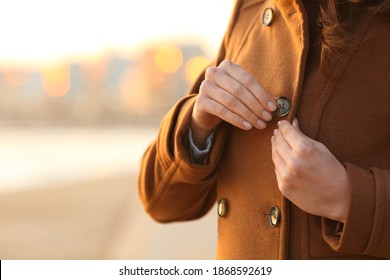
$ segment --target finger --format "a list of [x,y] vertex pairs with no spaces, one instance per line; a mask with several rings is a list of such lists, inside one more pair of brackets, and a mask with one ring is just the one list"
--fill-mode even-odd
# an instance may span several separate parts
[[226,108],[226,112],[230,112],[234,114],[238,115],[253,126],[259,129],[263,129],[266,127],[266,123],[260,119],[250,110],[237,98],[226,91],[221,89],[219,89],[214,91],[210,94],[210,98],[217,102]]
[[230,76],[245,86],[262,105],[263,107],[272,112],[276,110],[277,106],[275,101],[270,93],[268,93],[252,75],[246,71],[240,66],[234,63],[227,60],[224,60],[219,66],[226,71]]
[[284,138],[282,134],[277,130],[274,130],[274,140],[275,138],[274,147],[275,150],[283,160],[286,163],[290,162],[290,160],[293,156],[293,152],[291,147]]
[[312,140],[305,135],[297,128],[293,125],[291,124],[287,121],[279,121],[278,126],[279,130],[285,140],[294,151],[299,151],[306,148],[304,147]]
[[[218,68],[209,68],[206,74],[206,79],[214,83],[219,87],[236,98],[250,110],[254,114],[260,119],[267,121],[271,121],[272,117],[271,113],[266,110],[262,105],[248,89],[242,84],[229,75],[224,69]],[[230,100],[231,97],[227,98],[225,97],[226,100]],[[228,106],[227,104],[224,105]]]
[[224,106],[218,102],[210,98],[207,102],[203,102],[201,106],[202,106],[202,110],[212,115],[216,116],[225,121],[241,129],[246,130],[250,130],[253,126],[239,115],[234,113]]
[[[277,163],[281,163],[284,164],[284,163],[283,159],[279,156],[276,148],[276,140],[274,134],[271,138],[271,147],[272,155],[272,159],[274,162],[276,168]],[[280,157],[276,160],[275,160],[277,156],[278,157]]]
[[[209,97],[223,106],[230,112],[240,116],[244,120],[252,125],[258,129],[263,129],[266,127],[266,123],[262,120],[256,115],[248,108],[236,97],[212,82],[208,81],[203,87],[207,87],[203,90],[206,90]],[[209,112],[212,114],[214,112]]]
[[295,117],[292,124],[296,129],[300,130],[299,125],[298,119],[296,118]]
[[276,140],[274,135],[273,137],[272,135],[271,140],[272,146],[271,144],[272,150],[272,159],[274,163],[275,167],[275,173],[278,177],[285,168],[286,164],[283,159],[280,155],[276,149]]

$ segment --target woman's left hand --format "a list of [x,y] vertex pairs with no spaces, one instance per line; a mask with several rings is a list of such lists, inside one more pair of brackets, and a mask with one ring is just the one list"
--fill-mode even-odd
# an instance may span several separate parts
[[275,165],[275,171],[280,191],[287,198],[300,208],[305,211],[311,214],[324,217],[345,223],[347,218],[350,199],[349,183],[347,173],[344,167],[331,153],[324,145],[304,135],[299,128],[296,118],[292,124],[286,121],[278,122],[279,129],[274,131],[274,135],[271,140],[272,144],[272,158]]

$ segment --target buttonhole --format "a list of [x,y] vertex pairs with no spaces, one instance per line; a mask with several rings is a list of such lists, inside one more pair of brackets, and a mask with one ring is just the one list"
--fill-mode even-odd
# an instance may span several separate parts
[[296,10],[293,11],[288,14],[289,18],[290,17],[296,13],[298,11]]

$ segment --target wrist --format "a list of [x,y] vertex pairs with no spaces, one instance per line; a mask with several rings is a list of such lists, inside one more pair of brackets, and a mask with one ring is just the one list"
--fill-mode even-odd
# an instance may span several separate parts
[[196,146],[202,149],[205,147],[207,138],[208,138],[211,133],[212,133],[213,129],[209,129],[201,127],[194,119],[193,117],[191,121],[190,127],[192,131],[192,135],[194,143]]
[[334,220],[344,223],[346,223],[346,222],[348,215],[349,208],[350,202],[350,193],[349,182],[346,170],[345,170],[343,166],[343,171],[341,177],[339,185],[341,190],[339,198],[340,198],[336,213],[336,218],[335,216]]

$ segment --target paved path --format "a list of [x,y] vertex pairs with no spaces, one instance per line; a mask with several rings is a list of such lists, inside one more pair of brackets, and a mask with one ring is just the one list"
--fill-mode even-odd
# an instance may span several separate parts
[[214,259],[216,249],[216,219],[215,210],[206,218],[199,221],[164,225],[153,222],[144,212],[138,198],[136,179],[140,158],[147,145],[155,136],[155,129],[123,127],[98,129],[90,128],[44,128],[40,129],[24,128],[2,128],[0,140],[0,259]]
[[126,177],[115,179],[69,186],[2,194],[0,196],[0,259],[213,259],[215,255],[216,223],[216,217],[210,213],[205,219],[193,222],[169,224],[168,225],[155,223],[144,213],[136,192],[135,178]]

